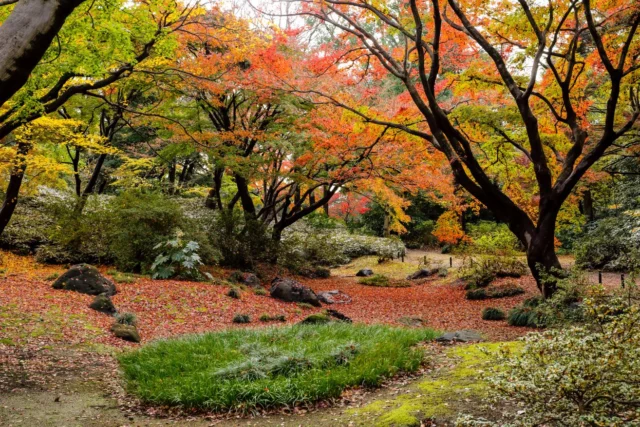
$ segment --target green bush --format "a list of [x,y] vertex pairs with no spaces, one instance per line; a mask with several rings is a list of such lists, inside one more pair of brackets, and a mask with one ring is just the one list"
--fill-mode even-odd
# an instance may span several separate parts
[[245,314],[235,314],[233,318],[233,323],[244,324],[249,323],[251,322],[250,317],[249,315]]
[[637,303],[637,289],[612,295],[601,288],[593,288],[585,302],[586,311],[582,325],[549,330],[524,336],[524,349],[514,352],[504,348],[495,364],[496,368],[489,374],[491,403],[510,401],[515,407],[527,409],[513,414],[498,424],[467,417],[458,421],[457,426],[496,426],[500,425],[519,426],[636,426],[640,420],[640,308]]
[[262,322],[269,322],[274,321],[283,322],[287,321],[285,315],[273,315],[273,316],[266,314],[262,314],[259,319]]
[[482,315],[482,319],[485,320],[500,321],[505,319],[506,318],[505,313],[501,310],[497,308],[492,307],[488,307],[483,310]]
[[515,307],[508,313],[507,321],[510,326],[525,327],[533,327],[537,328],[546,326],[546,321],[542,313],[538,309],[526,307]]
[[185,219],[180,206],[160,193],[145,193],[137,191],[126,191],[112,199],[108,205],[109,225],[109,249],[115,260],[115,264],[119,270],[129,272],[137,272],[146,271],[153,263],[155,258],[154,247],[160,243],[169,240],[174,230],[184,225]]
[[264,296],[268,294],[268,293],[265,288],[260,287],[258,288],[253,288],[253,293],[256,295],[260,296]]
[[228,296],[235,299],[241,299],[241,291],[237,288],[234,287],[230,289],[229,290],[226,294]]
[[606,218],[589,227],[583,237],[576,242],[575,249],[576,265],[581,268],[588,269],[614,271],[634,271],[640,269],[640,250],[635,232],[637,225],[637,218],[625,221],[625,216]]
[[471,289],[466,292],[466,299],[471,300],[483,300],[488,298],[487,291],[483,288],[479,288],[477,289]]
[[472,241],[468,249],[474,254],[481,254],[495,256],[510,256],[514,255],[521,249],[521,245],[515,235],[511,232],[506,224],[501,224],[489,221],[479,221],[477,224],[467,224],[467,234],[471,237]]
[[391,280],[387,277],[383,275],[379,274],[375,274],[368,277],[364,277],[359,280],[359,283],[365,285],[369,286],[382,287],[410,287],[411,285],[408,281],[404,280]]
[[201,335],[191,335],[175,339],[160,340],[121,355],[119,359],[129,390],[144,402],[156,405],[168,405],[212,411],[252,411],[266,408],[287,407],[339,397],[347,388],[378,386],[390,377],[402,372],[416,372],[425,359],[425,348],[416,344],[435,338],[437,334],[430,330],[402,328],[379,325],[356,325],[338,322],[325,325],[298,325],[286,327],[251,329],[234,329]]
[[506,285],[495,286],[491,286],[484,288],[471,289],[466,292],[466,298],[470,300],[474,300],[495,299],[516,296],[525,293],[524,289],[513,284],[504,284]]
[[117,313],[115,317],[115,319],[116,323],[121,324],[133,326],[137,326],[137,318],[135,314],[127,312],[122,312],[124,313]]
[[[198,253],[200,247],[197,242],[183,239],[184,233],[179,229],[177,229],[173,238],[165,242],[158,243],[153,249],[160,252],[156,257],[150,269],[152,274],[152,279],[165,279],[172,278],[200,280],[205,277],[198,268],[203,264]],[[213,278],[209,273],[208,278]]]
[[466,288],[469,289],[484,287],[488,286],[492,281],[499,277],[511,277],[518,278],[527,273],[527,267],[524,263],[513,257],[506,257],[484,256],[482,257],[465,259],[462,266],[459,271],[459,277],[466,282]]

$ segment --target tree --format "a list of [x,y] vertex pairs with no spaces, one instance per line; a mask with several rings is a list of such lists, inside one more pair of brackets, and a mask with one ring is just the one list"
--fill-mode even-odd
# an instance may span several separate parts
[[[51,43],[67,18],[84,0],[5,0],[0,2],[0,7],[5,7],[17,3],[7,18],[0,26],[0,39],[4,41],[0,47],[0,107],[22,88],[31,72],[45,54]],[[0,10],[0,17],[8,12]]]
[[[0,140],[2,144],[14,146],[15,160],[6,188],[4,201],[0,212],[0,235],[9,222],[17,204],[20,190],[26,169],[26,160],[33,145],[28,140],[18,141],[8,136],[19,128],[47,114],[55,113],[73,97],[79,95],[98,94],[109,86],[138,72],[154,73],[163,65],[162,58],[171,53],[175,47],[176,34],[186,31],[200,18],[201,10],[197,2],[187,5],[159,0],[130,4],[124,1],[95,1],[74,10],[73,2],[59,1],[47,2],[40,26],[32,24],[34,37],[45,29],[52,39],[57,32],[58,43],[46,50],[46,37],[42,35],[43,46],[34,47],[28,43],[23,47],[25,52],[44,50],[36,60],[43,59],[35,71],[17,88],[16,83],[27,76],[12,77],[14,70],[7,74],[7,85],[12,84],[7,93],[13,94],[0,103]],[[0,31],[7,31],[6,36],[11,39],[10,34],[21,34],[20,23],[30,26],[27,16],[32,18],[36,13],[31,9],[42,2],[32,0],[20,0],[17,6],[0,26]],[[45,22],[51,14],[60,17],[68,10],[69,19],[55,22],[61,30],[54,32]],[[145,70],[144,62],[150,64]]]
[[365,122],[396,129],[421,138],[445,155],[457,184],[490,209],[497,218],[507,224],[526,249],[528,264],[546,298],[556,290],[553,280],[542,282],[543,274],[561,267],[554,248],[555,223],[564,204],[590,168],[615,145],[622,143],[640,116],[639,82],[640,78],[640,38],[636,36],[640,20],[640,3],[621,0],[593,3],[589,0],[562,0],[539,4],[523,0],[494,2],[490,9],[477,0],[406,0],[395,2],[352,0],[304,0],[296,13],[316,20],[315,31],[324,25],[329,42],[320,47],[318,55],[329,70],[357,84],[364,81],[372,94],[365,107],[347,102],[334,92],[320,89],[309,93],[356,114]]

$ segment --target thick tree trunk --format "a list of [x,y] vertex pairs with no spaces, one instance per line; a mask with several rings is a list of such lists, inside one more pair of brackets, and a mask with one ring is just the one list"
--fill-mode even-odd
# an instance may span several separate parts
[[557,288],[557,284],[556,280],[562,268],[555,251],[553,238],[549,239],[548,238],[534,237],[527,250],[527,262],[539,289],[545,298],[551,297],[555,292]]
[[9,16],[0,27],[0,91],[0,107],[12,97],[26,82],[31,72],[41,59],[49,47],[53,39],[62,26],[66,19],[83,0],[19,0]]
[[5,195],[5,199],[1,209],[0,210],[0,237],[11,219],[16,207],[21,186],[26,168],[26,163],[24,162],[24,158],[29,150],[29,146],[26,144],[19,144],[17,152],[17,164],[12,170]]

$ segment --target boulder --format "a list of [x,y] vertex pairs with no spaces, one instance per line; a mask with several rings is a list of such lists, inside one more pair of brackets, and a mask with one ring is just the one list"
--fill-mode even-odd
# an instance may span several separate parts
[[329,291],[324,291],[317,294],[318,299],[323,303],[328,304],[343,304],[350,303],[352,300],[350,296],[343,292],[338,290],[333,290]]
[[439,272],[437,268],[433,269],[431,269],[423,268],[407,276],[407,280],[415,280],[427,278]]
[[301,302],[308,303],[319,308],[321,304],[317,296],[313,290],[292,279],[276,277],[271,283],[270,294],[273,298],[279,299],[288,302]]
[[72,267],[55,281],[52,286],[55,289],[63,289],[91,295],[97,295],[104,294],[107,296],[113,296],[116,292],[116,288],[114,284],[103,276],[100,273],[95,267],[87,264],[79,264]]
[[373,275],[375,273],[369,268],[359,270],[356,274],[356,276],[361,277],[368,277]]
[[436,339],[436,341],[443,343],[447,343],[462,342],[462,343],[483,341],[482,336],[478,332],[470,330],[460,330],[462,331],[450,332],[446,333]]
[[112,333],[117,337],[126,341],[134,342],[139,343],[141,339],[136,327],[131,325],[127,325],[118,323],[114,323],[111,328]]
[[230,281],[242,284],[252,288],[262,287],[261,281],[259,279],[255,274],[247,272],[236,271],[230,275],[229,280]]
[[327,315],[340,321],[346,322],[348,323],[352,323],[352,319],[340,312],[336,310],[331,309],[327,309],[326,312]]
[[89,306],[91,308],[95,310],[103,313],[112,315],[116,313],[116,308],[112,301],[110,297],[104,294],[100,294],[95,297],[93,301]]

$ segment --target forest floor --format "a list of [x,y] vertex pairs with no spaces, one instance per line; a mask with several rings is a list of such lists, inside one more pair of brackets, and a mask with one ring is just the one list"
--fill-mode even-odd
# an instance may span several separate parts
[[[138,346],[114,338],[108,331],[113,319],[88,308],[92,296],[51,289],[52,277],[65,271],[63,266],[39,265],[32,258],[0,253],[4,262],[0,267],[0,426],[59,426],[226,425],[414,425],[420,412],[423,418],[433,416],[446,422],[454,413],[466,411],[456,406],[456,401],[467,409],[469,400],[464,391],[475,389],[468,384],[480,381],[458,375],[457,369],[469,373],[468,365],[483,363],[481,353],[470,347],[456,346],[450,349],[430,344],[431,362],[421,377],[399,379],[376,391],[350,390],[338,401],[244,418],[222,417],[210,415],[157,417],[167,412],[157,408],[142,408],[124,393],[114,355],[121,351]],[[404,262],[396,260],[378,265],[376,257],[364,257],[333,271],[330,279],[299,279],[316,291],[339,289],[352,297],[352,303],[332,306],[358,322],[403,325],[407,322],[441,331],[478,330],[488,342],[512,341],[530,330],[506,326],[505,322],[481,321],[483,307],[494,306],[507,310],[538,292],[530,276],[514,279],[527,293],[515,297],[485,301],[465,300],[463,287],[451,273],[449,277],[424,280],[405,288],[379,288],[359,285],[354,274],[364,266],[399,280],[415,270],[425,255],[435,264],[449,265],[449,256],[421,251],[409,251]],[[235,314],[249,314],[254,321],[248,327],[264,326],[256,319],[262,314],[285,314],[288,323],[294,323],[321,309],[306,309],[245,291],[239,301],[226,296],[229,286],[207,283],[166,280],[162,281],[141,277],[117,284],[118,293],[112,298],[118,310],[136,313],[143,344],[155,339],[240,326],[231,323]],[[619,275],[604,274],[604,283],[610,286],[619,285]],[[228,270],[213,271],[221,278],[228,276]],[[460,258],[453,257],[454,271],[460,264]],[[458,384],[462,392],[451,394]],[[431,415],[420,408],[433,408]],[[110,278],[107,267],[100,270]]]

